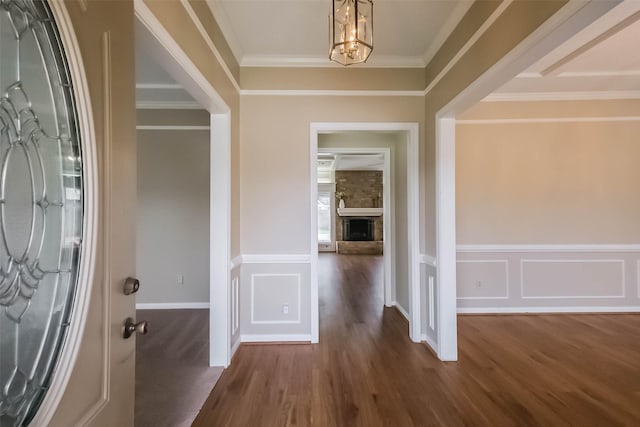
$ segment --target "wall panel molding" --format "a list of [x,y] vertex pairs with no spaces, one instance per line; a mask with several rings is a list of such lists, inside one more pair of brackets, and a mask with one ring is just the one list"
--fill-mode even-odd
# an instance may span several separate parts
[[236,276],[232,279],[231,284],[231,299],[232,303],[231,308],[231,336],[235,335],[239,327],[239,277]]
[[[592,299],[625,298],[625,261],[621,259],[520,259],[520,287],[522,299],[583,299],[585,298]],[[525,264],[563,264],[567,266],[574,264],[592,264],[596,265],[611,264],[619,264],[620,268],[620,274],[619,293],[595,295],[587,294],[561,295],[527,295],[525,291],[525,283],[526,279]],[[577,270],[584,270],[584,265],[582,268],[576,267]]]
[[[505,259],[466,259],[462,260],[457,260],[457,264],[504,264],[504,293],[500,295],[494,296],[467,296],[465,297],[457,296],[457,300],[484,300],[507,299],[509,298],[509,260]],[[458,288],[459,290],[460,282],[460,275],[457,274]]]
[[637,264],[636,275],[636,281],[637,293],[637,297],[640,298],[640,259],[638,259],[636,263]]
[[559,244],[555,245],[458,245],[458,266],[463,268],[477,262],[502,262],[508,264],[508,298],[487,298],[480,292],[475,293],[472,285],[474,280],[502,281],[503,274],[494,269],[471,271],[459,274],[458,279],[467,280],[463,283],[465,292],[458,294],[458,313],[518,313],[593,312],[637,312],[636,307],[640,306],[640,245],[634,244]]
[[[255,325],[258,324],[301,324],[301,274],[297,273],[255,273],[251,275],[250,313],[251,319],[251,324]],[[256,291],[256,278],[265,278],[267,277],[292,277],[296,279],[296,290],[297,294],[296,297],[297,307],[295,310],[296,319],[288,320],[279,319],[267,320],[257,320],[255,311],[256,307],[256,301],[255,297]]]

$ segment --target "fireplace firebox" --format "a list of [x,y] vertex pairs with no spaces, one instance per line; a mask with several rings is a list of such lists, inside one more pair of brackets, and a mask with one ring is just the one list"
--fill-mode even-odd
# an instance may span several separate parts
[[374,221],[372,218],[362,217],[349,217],[343,219],[343,240],[348,241],[374,241]]

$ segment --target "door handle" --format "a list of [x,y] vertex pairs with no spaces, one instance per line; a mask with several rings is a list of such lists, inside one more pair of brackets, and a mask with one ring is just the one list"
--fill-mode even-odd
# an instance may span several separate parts
[[125,280],[123,287],[123,291],[125,295],[130,295],[137,292],[139,288],[140,284],[139,280],[135,278],[129,277]]
[[123,338],[129,338],[136,332],[143,335],[148,333],[148,321],[141,321],[137,323],[130,317],[125,320],[124,324],[123,333]]

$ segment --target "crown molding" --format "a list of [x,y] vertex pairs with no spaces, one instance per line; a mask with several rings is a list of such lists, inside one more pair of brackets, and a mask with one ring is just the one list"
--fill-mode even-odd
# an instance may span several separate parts
[[594,71],[590,72],[586,71],[580,72],[562,72],[555,77],[562,78],[599,77],[633,77],[640,76],[640,70],[626,70],[622,71],[614,70],[607,70],[603,71]]
[[494,93],[484,98],[481,102],[520,102],[543,101],[571,101],[594,100],[609,100],[632,99],[640,99],[640,91],[599,91],[553,92],[541,92],[501,93]]
[[169,131],[173,130],[182,131],[193,131],[193,130],[197,131],[206,130],[206,131],[210,130],[210,126],[204,125],[137,125],[135,130],[156,130]]
[[136,83],[135,86],[136,89],[150,89],[171,90],[175,90],[179,89],[184,91],[184,88],[180,84],[176,83]]
[[627,122],[640,121],[640,116],[603,116],[601,117],[565,117],[561,118],[553,117],[523,118],[501,119],[466,119],[456,120],[456,125],[481,125],[504,124],[540,123],[576,123],[599,122]]
[[[188,0],[180,0],[183,7],[187,12],[190,18],[207,45],[220,65],[227,77],[238,92],[240,91],[240,87],[238,81],[236,80],[228,66],[201,22],[196,13],[190,5]],[[235,57],[235,53],[232,47],[232,52]],[[206,3],[211,5],[211,1]]]
[[[286,68],[290,67],[303,68],[344,68],[344,66],[329,60],[327,55],[301,56],[265,55],[245,55],[240,62],[240,67],[271,67]],[[423,57],[419,56],[409,57],[387,56],[382,56],[378,55],[369,59],[366,63],[352,65],[351,68],[422,68],[427,67]]]
[[246,96],[342,96],[383,97],[387,96],[396,97],[424,97],[424,92],[420,90],[410,91],[378,90],[293,90],[241,90],[239,95]]
[[515,0],[504,0],[493,12],[487,19],[474,33],[450,61],[446,64],[424,90],[424,95],[427,95],[440,81],[458,62],[472,47],[496,21]]
[[206,3],[209,8],[223,35],[237,62],[240,63],[244,55],[241,45],[225,10],[217,1],[211,0],[206,0]]
[[184,109],[201,110],[206,109],[200,105],[196,102],[184,101],[145,101],[141,100],[136,102],[136,109]]

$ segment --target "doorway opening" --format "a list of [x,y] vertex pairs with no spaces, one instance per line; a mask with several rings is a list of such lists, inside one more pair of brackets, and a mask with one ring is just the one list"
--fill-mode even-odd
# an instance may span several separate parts
[[[136,378],[136,393],[142,386],[151,395],[163,395],[172,399],[170,405],[137,396],[136,402],[147,403],[147,408],[140,408],[144,415],[157,416],[166,406],[177,425],[193,420],[221,372],[230,362],[229,310],[230,196],[230,110],[207,79],[142,2],[135,2],[137,55],[138,153],[138,239],[138,272],[141,282],[137,308],[155,309],[137,317],[150,319],[149,336],[138,337],[137,358],[144,358],[151,352],[153,357],[141,361],[145,368],[137,371],[147,376]],[[149,360],[158,361],[156,371],[147,369]]]
[[[383,259],[384,306],[396,306],[409,322],[409,335],[413,341],[420,342],[419,278],[418,167],[418,125],[413,123],[312,123],[311,128],[311,148],[312,162],[311,177],[311,284],[312,342],[319,341],[319,305],[318,274],[319,252],[356,253],[379,253]],[[361,171],[347,171],[341,176],[339,163],[345,163],[354,162],[361,165],[368,163],[369,167],[358,167]],[[354,219],[359,221],[355,238],[351,238]],[[379,176],[360,173],[377,167]],[[367,188],[358,190],[359,181]],[[333,171],[326,172],[332,161]]]

